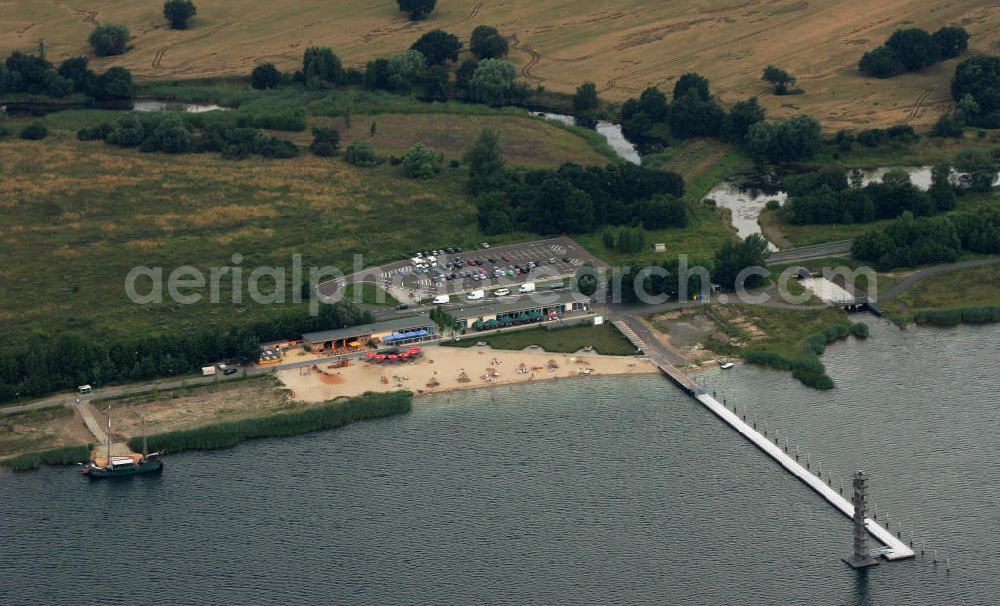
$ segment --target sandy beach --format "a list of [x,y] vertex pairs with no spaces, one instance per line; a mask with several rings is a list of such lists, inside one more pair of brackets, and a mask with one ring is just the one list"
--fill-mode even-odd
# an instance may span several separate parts
[[314,366],[277,371],[277,379],[290,390],[290,399],[305,402],[322,402],[341,396],[354,396],[370,391],[391,391],[406,389],[417,395],[562,378],[608,375],[653,373],[658,371],[649,360],[635,357],[604,356],[591,352],[568,354],[548,353],[540,349],[527,349],[518,351],[496,350],[486,347],[458,348],[430,346],[423,349],[423,354],[418,360],[401,363],[375,363],[364,360],[352,360],[348,366],[338,367],[328,362]]

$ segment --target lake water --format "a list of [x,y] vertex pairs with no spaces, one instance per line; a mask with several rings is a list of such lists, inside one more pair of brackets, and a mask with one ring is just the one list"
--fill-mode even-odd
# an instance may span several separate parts
[[879,510],[903,522],[904,538],[914,535],[951,560],[951,573],[924,558],[883,565],[858,575],[839,560],[851,550],[850,521],[660,376],[599,377],[419,398],[412,414],[294,438],[254,441],[229,450],[169,456],[162,476],[90,483],[71,467],[24,473],[0,472],[0,600],[1,604],[274,604],[307,603],[353,604],[992,604],[1000,593],[1000,483],[998,382],[990,362],[1000,359],[1000,326],[899,330],[873,319],[872,339],[834,344],[823,359],[839,388],[824,393],[803,387],[787,374],[748,366],[706,373],[707,385],[746,405],[838,475],[862,466],[871,477],[870,497]]
[[230,108],[216,104],[204,103],[184,103],[172,101],[160,100],[135,100],[132,107],[133,111],[142,112],[153,112],[170,110],[173,111],[183,111],[189,113],[202,113],[212,111],[228,111]]
[[[626,139],[619,124],[606,121],[597,121],[595,130],[605,138],[609,145],[619,157],[633,164],[641,164],[641,158],[634,145]],[[532,112],[533,115],[539,116],[553,121],[572,126],[577,125],[574,116],[547,112]]]
[[[783,191],[766,193],[758,189],[741,188],[730,182],[724,181],[712,188],[703,198],[716,200],[717,205],[731,210],[732,223],[740,238],[744,239],[749,235],[762,233],[758,220],[761,212],[768,201],[774,199],[783,205],[787,199],[787,193]],[[918,188],[924,191],[930,188],[932,166],[922,167],[902,167],[910,176],[911,182]],[[885,167],[876,169],[862,171],[862,183],[880,182],[886,173],[900,167]],[[779,250],[777,246],[769,242],[769,249],[773,251]],[[1000,174],[994,184],[994,187],[1000,185]]]

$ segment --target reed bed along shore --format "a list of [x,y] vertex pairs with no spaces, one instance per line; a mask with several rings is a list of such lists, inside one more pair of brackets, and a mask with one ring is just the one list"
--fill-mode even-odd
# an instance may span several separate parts
[[[333,429],[357,422],[408,413],[412,408],[412,394],[406,390],[384,393],[366,393],[352,398],[335,400],[323,405],[265,416],[212,424],[197,428],[167,432],[148,436],[148,448],[153,451],[163,450],[169,453],[175,453],[187,450],[206,450],[232,447],[246,440],[262,438],[292,436],[310,432]],[[130,438],[128,443],[131,450],[142,451],[142,436]]]

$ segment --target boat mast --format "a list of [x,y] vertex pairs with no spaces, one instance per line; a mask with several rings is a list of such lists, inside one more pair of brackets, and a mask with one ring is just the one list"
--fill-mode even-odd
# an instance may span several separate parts
[[106,438],[107,440],[107,466],[109,469],[112,467],[111,450],[111,430],[112,426],[111,413],[111,406],[109,403],[108,410],[108,430]]
[[145,427],[144,412],[141,416],[141,420],[143,439],[143,456],[144,458],[148,457],[148,452],[146,431]]

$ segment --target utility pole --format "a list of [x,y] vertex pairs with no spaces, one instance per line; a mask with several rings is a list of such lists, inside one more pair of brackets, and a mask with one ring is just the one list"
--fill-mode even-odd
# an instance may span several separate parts
[[853,568],[858,569],[880,564],[878,560],[872,557],[867,547],[868,541],[868,533],[865,523],[865,510],[866,488],[867,479],[862,470],[858,470],[853,474],[852,485],[853,489],[852,502],[854,507],[853,524],[853,553],[850,558],[843,558],[843,561]]

